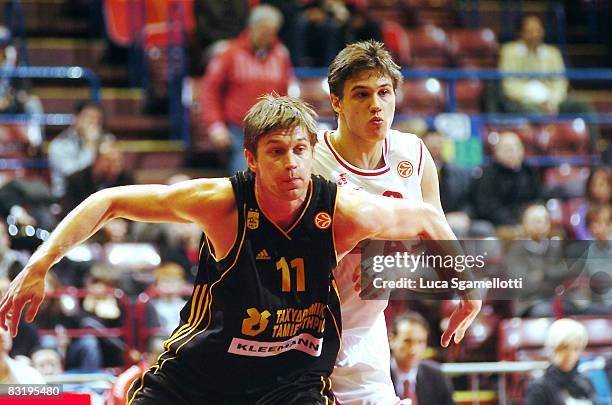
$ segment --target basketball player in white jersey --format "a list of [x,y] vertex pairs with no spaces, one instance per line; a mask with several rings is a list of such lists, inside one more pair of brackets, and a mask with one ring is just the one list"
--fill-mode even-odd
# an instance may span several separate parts
[[[428,202],[441,211],[437,173],[433,160],[423,142],[416,136],[391,129],[395,108],[396,90],[403,80],[399,68],[381,42],[367,41],[349,45],[340,52],[329,67],[328,79],[330,90],[330,99],[338,121],[338,130],[320,132],[315,151],[314,173],[322,175],[342,187],[358,188],[369,192],[394,198],[403,198]],[[334,393],[340,405],[391,405],[399,403],[390,376],[390,354],[384,312],[388,300],[362,300],[359,296],[360,253],[355,252],[346,256],[334,271],[340,292],[343,330],[342,345],[332,377]],[[477,315],[481,305],[480,301],[465,298],[450,318],[448,329],[442,335],[441,344],[445,347],[450,343],[452,331],[458,328],[455,339],[456,344],[462,339],[466,329]]]

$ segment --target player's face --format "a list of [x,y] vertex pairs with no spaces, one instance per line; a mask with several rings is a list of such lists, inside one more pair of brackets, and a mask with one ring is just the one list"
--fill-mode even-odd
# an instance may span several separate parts
[[304,197],[307,192],[312,170],[313,160],[313,148],[310,142],[308,134],[300,126],[287,130],[272,130],[258,141],[256,158],[248,149],[245,154],[249,168],[257,174],[258,182],[264,187],[265,191],[282,200],[294,200]]
[[398,326],[396,335],[391,338],[391,348],[394,356],[397,362],[405,367],[410,368],[416,367],[422,358],[427,346],[427,339],[428,335],[426,330],[420,324],[413,322],[401,322]]
[[342,127],[347,129],[348,134],[360,138],[365,141],[376,142],[384,139],[391,126],[394,117],[396,97],[391,78],[376,71],[366,71],[344,82],[343,96],[341,99],[332,93],[331,101]]
[[554,350],[552,358],[552,362],[563,371],[569,372],[574,368],[579,359],[581,354],[582,354],[583,348],[579,341],[575,340],[572,340],[563,344],[562,344]]

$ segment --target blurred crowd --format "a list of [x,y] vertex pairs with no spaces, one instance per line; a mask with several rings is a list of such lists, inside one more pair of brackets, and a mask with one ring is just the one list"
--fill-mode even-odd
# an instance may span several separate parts
[[[197,226],[180,224],[134,224],[119,218],[101,229],[90,244],[76,249],[47,276],[47,298],[33,324],[22,322],[15,339],[1,332],[0,383],[38,383],[46,377],[69,372],[108,371],[116,375],[128,368],[111,391],[109,403],[121,403],[124,391],[161,349],[161,340],[176,327],[198,265],[201,231]],[[501,131],[489,143],[490,155],[482,166],[467,168],[455,162],[448,152],[454,140],[441,129],[419,120],[410,127],[428,147],[438,170],[442,207],[458,238],[516,240],[504,255],[510,269],[515,257],[529,264],[528,279],[522,298],[501,310],[490,302],[481,315],[482,326],[494,310],[502,317],[555,317],[554,300],[540,300],[543,287],[562,285],[555,262],[560,257],[558,241],[590,241],[579,253],[588,259],[582,274],[601,283],[604,288],[576,288],[577,299],[563,308],[565,315],[612,316],[610,281],[612,277],[612,173],[605,150],[600,165],[581,168],[581,175],[568,181],[555,182],[528,159],[523,134],[512,129]],[[228,173],[246,169],[242,152],[242,117],[262,93],[290,94],[296,83],[294,66],[326,66],[346,43],[370,39],[384,41],[382,25],[370,16],[365,1],[347,0],[263,1],[252,9],[247,0],[221,1],[195,0],[197,59],[203,74],[199,95],[203,126],[216,149],[227,154],[226,167]],[[15,178],[0,186],[0,290],[5,290],[35,249],[63,217],[94,192],[109,187],[134,184],[134,176],[125,167],[124,156],[116,137],[105,129],[103,105],[85,100],[74,106],[74,122],[48,144],[49,183],[33,178]],[[390,335],[396,391],[401,396],[422,404],[452,404],[453,384],[427,356],[447,360],[426,350],[438,338],[445,313],[440,304],[415,306],[422,314],[409,311],[403,303],[397,308],[391,305]],[[583,327],[571,320],[561,320],[552,325],[545,345],[551,364],[542,378],[531,384],[526,394],[526,404],[559,404],[571,398],[594,405],[594,389],[575,369],[589,338]],[[504,112],[554,114],[561,112],[591,113],[594,107],[573,95],[566,79],[521,79],[504,79],[495,100]],[[544,28],[540,18],[531,14],[523,19],[516,40],[502,46],[498,66],[500,70],[554,72],[566,69],[558,48],[544,43]],[[24,134],[30,147],[39,149],[44,138],[44,126],[35,118],[42,113],[41,100],[30,94],[29,83],[2,77],[0,81],[0,113],[29,113],[32,117]],[[0,27],[0,66],[9,68],[18,66],[18,56],[6,27]],[[603,151],[598,127],[589,125],[589,152]],[[168,185],[190,178],[178,173],[167,179]],[[496,360],[495,351],[486,353],[486,360]]]

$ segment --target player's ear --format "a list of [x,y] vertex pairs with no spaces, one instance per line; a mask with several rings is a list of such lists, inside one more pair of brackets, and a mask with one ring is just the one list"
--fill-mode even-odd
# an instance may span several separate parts
[[252,151],[249,151],[251,150],[245,148],[244,151],[245,160],[246,160],[248,166],[251,171],[255,172],[256,162],[256,158]]
[[333,109],[336,114],[339,114],[341,111],[340,101],[340,97],[332,93],[330,93],[330,101]]

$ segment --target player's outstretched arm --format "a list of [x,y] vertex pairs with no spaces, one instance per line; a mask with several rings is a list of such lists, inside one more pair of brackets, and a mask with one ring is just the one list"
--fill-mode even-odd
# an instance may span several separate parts
[[335,232],[337,252],[341,255],[351,250],[356,244],[365,239],[394,240],[413,239],[420,236],[436,240],[454,240],[456,237],[447,223],[442,213],[430,204],[402,199],[398,199],[379,196],[359,191],[339,189],[335,223]]
[[0,327],[7,329],[7,319],[10,325],[11,334],[15,336],[22,311],[28,303],[26,321],[32,322],[44,297],[44,278],[50,268],[61,259],[72,248],[88,239],[107,222],[117,217],[146,222],[196,222],[205,229],[219,219],[229,214],[228,207],[233,207],[234,202],[229,179],[197,179],[175,184],[171,186],[159,185],[139,185],[118,187],[103,190],[90,196],[66,216],[51,234],[48,240],[37,249],[21,272],[11,283],[7,292],[0,302]]
[[[340,258],[354,247],[362,240],[367,239],[394,240],[413,239],[420,235],[428,239],[443,241],[455,241],[456,237],[447,222],[442,212],[430,204],[420,202],[376,196],[362,192],[339,189],[338,202],[335,223],[335,233],[336,247]],[[478,296],[469,296],[464,293],[459,305],[450,317],[448,326],[441,338],[441,345],[446,348],[452,339],[457,343],[461,341],[466,331],[476,317],[480,310],[482,303]],[[461,247],[456,243],[445,242],[440,246],[451,254],[461,254]],[[468,277],[467,271],[458,277]]]

